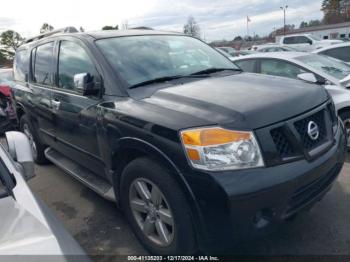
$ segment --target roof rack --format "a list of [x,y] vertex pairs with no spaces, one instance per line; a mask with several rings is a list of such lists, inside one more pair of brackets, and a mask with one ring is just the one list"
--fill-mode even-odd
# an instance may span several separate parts
[[29,38],[25,40],[25,43],[29,43],[34,41],[39,40],[46,37],[51,36],[55,34],[62,33],[76,33],[79,31],[74,27],[66,27],[64,28],[58,29],[44,33],[34,37]]

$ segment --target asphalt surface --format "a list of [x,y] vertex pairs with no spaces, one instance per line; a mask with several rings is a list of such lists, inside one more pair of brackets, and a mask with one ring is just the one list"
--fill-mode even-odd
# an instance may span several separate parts
[[[68,230],[86,251],[90,255],[143,255],[147,254],[133,234],[123,216],[113,203],[102,198],[53,165],[36,166],[36,177],[29,181],[29,185],[36,195],[42,199],[62,222]],[[287,223],[276,232],[262,239],[243,244],[227,252],[232,254],[279,255],[350,255],[350,153],[341,174],[332,189],[321,202],[317,203],[310,211],[302,214],[292,221]]]

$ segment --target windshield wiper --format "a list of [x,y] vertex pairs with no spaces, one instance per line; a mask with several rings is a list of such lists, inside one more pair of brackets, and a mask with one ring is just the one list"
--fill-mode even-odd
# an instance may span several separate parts
[[129,89],[132,89],[137,87],[144,86],[155,83],[160,83],[172,80],[178,79],[183,77],[185,76],[180,75],[176,75],[174,76],[167,76],[156,78],[142,82],[136,84],[129,87]]
[[138,88],[136,87],[144,86],[155,83],[160,83],[169,81],[182,78],[199,78],[208,77],[205,75],[194,75],[190,74],[192,75],[184,75],[166,76],[153,79],[138,83],[129,87],[129,89]]
[[199,75],[208,74],[224,71],[228,70],[233,71],[239,71],[241,72],[242,70],[238,68],[209,68],[204,70],[203,70],[190,74],[193,75]]

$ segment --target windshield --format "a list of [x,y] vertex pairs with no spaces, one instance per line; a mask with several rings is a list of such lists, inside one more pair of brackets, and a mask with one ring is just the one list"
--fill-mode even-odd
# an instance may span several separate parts
[[128,83],[129,87],[158,78],[178,76],[187,76],[197,72],[212,68],[217,68],[238,69],[233,63],[206,44],[195,38],[184,36],[162,35],[152,35],[148,36],[131,36],[102,39],[97,41],[97,45],[116,72]]
[[318,37],[311,35],[309,35],[307,36],[313,40],[317,41],[321,41],[322,40]]
[[0,70],[0,84],[8,83],[9,82],[13,81],[13,77],[12,72],[11,70]]
[[314,69],[322,71],[327,74],[339,80],[341,80],[348,76],[350,73],[350,66],[345,63],[341,61],[327,56],[321,55],[311,54],[313,55],[308,55],[297,57],[296,59],[314,68]]

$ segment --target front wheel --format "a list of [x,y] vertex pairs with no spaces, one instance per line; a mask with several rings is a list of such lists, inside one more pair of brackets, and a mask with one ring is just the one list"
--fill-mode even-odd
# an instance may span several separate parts
[[350,148],[350,111],[346,111],[339,114],[339,115],[343,123],[346,130],[347,141],[347,145],[348,151]]
[[167,255],[172,254],[191,254],[196,252],[196,244],[194,231],[190,209],[181,189],[168,170],[149,158],[140,158],[131,162],[123,171],[121,185],[121,202],[123,210],[136,236],[151,254]]
[[44,164],[48,163],[48,161],[45,156],[44,152],[45,148],[36,134],[33,130],[32,126],[26,115],[25,115],[21,117],[20,122],[20,130],[28,137],[32,152],[34,161],[38,164]]

